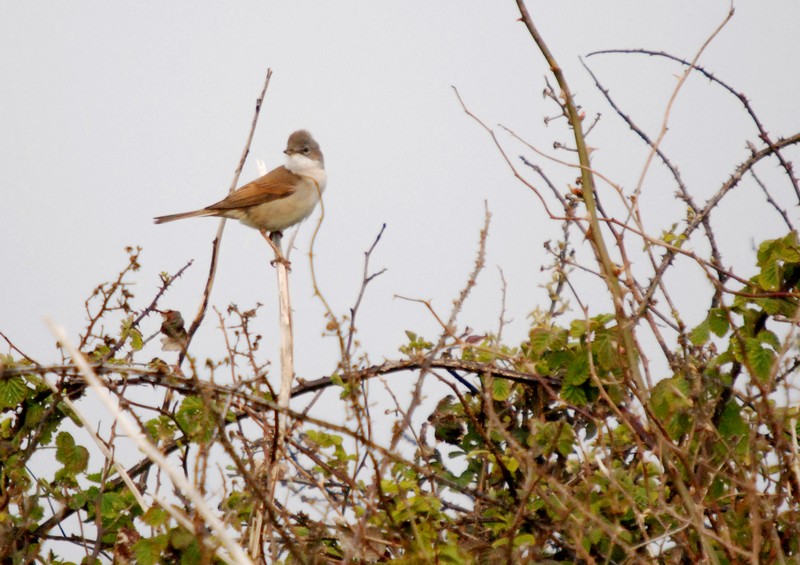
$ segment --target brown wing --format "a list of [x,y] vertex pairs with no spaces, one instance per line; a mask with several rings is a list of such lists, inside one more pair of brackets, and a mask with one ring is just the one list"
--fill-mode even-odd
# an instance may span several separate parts
[[284,166],[280,166],[263,176],[240,188],[223,200],[207,207],[206,210],[225,210],[243,208],[281,199],[289,196],[294,193],[296,185],[302,178],[287,170]]

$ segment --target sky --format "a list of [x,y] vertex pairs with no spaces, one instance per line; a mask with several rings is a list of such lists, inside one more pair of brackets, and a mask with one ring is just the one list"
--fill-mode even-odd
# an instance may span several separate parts
[[[49,316],[77,337],[85,323],[84,301],[96,285],[115,276],[126,263],[125,246],[143,247],[133,289],[141,308],[151,301],[163,272],[175,272],[192,258],[195,263],[160,303],[192,318],[200,302],[217,221],[205,218],[154,226],[152,217],[203,207],[226,195],[250,126],[254,105],[269,67],[274,71],[241,182],[258,177],[257,158],[271,168],[281,164],[287,136],[294,130],[307,127],[322,145],[329,179],[324,197],[325,215],[314,249],[318,285],[336,314],[346,314],[358,295],[365,253],[385,222],[387,231],[372,256],[372,270],[387,269],[367,290],[358,318],[359,340],[373,363],[398,356],[407,329],[435,340],[440,328],[423,305],[398,298],[426,299],[445,318],[473,265],[486,204],[492,215],[486,267],[457,324],[496,333],[501,310],[501,271],[507,283],[507,341],[514,346],[528,334],[531,310],[547,306],[544,242],[560,237],[559,223],[548,219],[538,199],[514,177],[487,134],[463,112],[451,87],[455,86],[471,110],[494,129],[512,160],[521,154],[544,167],[563,192],[576,172],[537,156],[496,125],[503,124],[550,155],[569,160],[572,154],[553,150],[553,142],[570,142],[562,121],[543,122],[557,110],[542,94],[547,68],[521,22],[514,2],[444,1],[431,2],[245,2],[236,4],[175,2],[108,3],[92,1],[20,3],[0,0],[0,211],[0,330],[25,352],[46,364],[59,358],[43,319]],[[720,1],[527,2],[531,15],[556,56],[588,117],[603,116],[589,139],[596,168],[630,191],[637,183],[648,152],[607,105],[581,63],[582,57],[625,110],[651,135],[656,135],[681,70],[676,64],[639,55],[586,55],[595,50],[622,48],[660,49],[689,60],[723,19],[730,5]],[[747,94],[772,136],[790,135],[800,129],[800,77],[793,62],[800,51],[800,4],[787,0],[736,2],[736,15],[705,52],[699,63]],[[757,142],[757,133],[734,97],[699,77],[691,77],[675,102],[664,146],[702,203],[747,155],[746,140]],[[232,302],[244,310],[262,302],[256,329],[265,336],[261,353],[278,365],[277,289],[268,251],[258,232],[228,221],[211,305],[223,311]],[[324,307],[312,292],[307,250],[320,212],[300,227],[290,280],[295,318],[297,375],[310,379],[330,374],[338,360],[336,341],[325,337]],[[746,183],[714,219],[728,264],[752,270],[754,242],[785,232],[752,183]],[[685,216],[662,166],[651,167],[642,190],[644,219],[656,235]],[[224,343],[212,311],[190,350],[200,359],[224,356]],[[676,301],[699,315],[710,294],[710,287],[677,284]],[[583,276],[594,314],[609,308],[600,285]],[[760,171],[787,196],[786,184],[771,163]],[[157,330],[161,320],[154,316],[143,323],[145,335]],[[600,195],[613,207],[613,195],[605,185]],[[586,258],[587,243],[574,241]],[[788,200],[793,220],[798,208]]]

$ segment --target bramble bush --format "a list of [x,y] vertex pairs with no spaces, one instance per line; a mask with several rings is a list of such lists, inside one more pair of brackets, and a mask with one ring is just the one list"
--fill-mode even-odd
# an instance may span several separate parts
[[[740,99],[758,132],[748,155],[702,204],[696,201],[655,136],[651,138],[598,86],[617,114],[670,173],[687,213],[656,236],[643,227],[640,188],[630,194],[592,170],[584,113],[577,105],[561,69],[520,0],[520,18],[553,72],[545,91],[573,139],[578,182],[560,185],[527,155],[519,169],[506,157],[517,178],[540,198],[552,220],[563,226],[563,241],[549,243],[549,303],[536,308],[527,337],[521,344],[457,329],[458,315],[484,265],[490,215],[481,231],[475,267],[435,338],[408,331],[398,358],[370,366],[353,338],[358,304],[341,316],[328,309],[327,330],[340,344],[341,358],[335,373],[315,380],[297,380],[291,397],[308,397],[334,389],[349,412],[345,426],[279,407],[252,323],[258,312],[231,307],[219,317],[228,353],[224,359],[204,360],[173,315],[161,329],[166,344],[178,338],[179,364],[144,358],[149,340],[142,327],[156,314],[177,275],[162,274],[162,286],[150,303],[142,303],[130,289],[139,268],[139,249],[128,249],[128,263],[117,278],[96,288],[86,303],[88,323],[73,353],[62,341],[58,363],[39,363],[12,345],[0,359],[0,556],[2,563],[63,562],[78,549],[83,562],[190,563],[235,562],[230,543],[240,546],[253,561],[297,563],[402,563],[789,562],[800,556],[800,469],[797,392],[800,240],[782,204],[800,196],[790,157],[800,137],[771,138],[745,97],[693,62],[658,53],[682,67],[683,77],[699,72]],[[767,204],[786,225],[785,236],[761,241],[749,277],[726,266],[709,218],[749,174],[762,189]],[[87,373],[94,374],[150,444],[166,457],[167,464],[147,454],[132,462],[127,433],[115,424],[101,434],[92,425]],[[679,283],[709,294],[709,304],[696,326],[670,297]],[[372,412],[366,385],[382,378],[394,410]],[[766,162],[777,163],[785,175],[782,185],[760,183],[755,171]],[[419,410],[433,382],[450,388],[429,414]],[[410,385],[390,380],[394,374],[417,374],[405,405],[393,391]],[[581,277],[602,281],[605,296],[581,294]],[[394,419],[389,439],[375,434],[375,419]],[[167,467],[182,474],[201,498],[176,482]],[[289,416],[285,435],[277,433],[280,412]],[[494,132],[466,110],[507,155]],[[366,265],[361,295],[373,278]]]

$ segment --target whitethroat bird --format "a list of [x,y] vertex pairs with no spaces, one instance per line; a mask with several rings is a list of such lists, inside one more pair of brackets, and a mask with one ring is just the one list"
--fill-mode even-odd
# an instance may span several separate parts
[[323,155],[318,144],[307,130],[298,130],[291,134],[284,152],[287,156],[286,165],[275,168],[265,175],[241,187],[219,202],[195,211],[156,217],[154,222],[159,224],[187,218],[207,216],[235,219],[250,227],[258,229],[275,251],[279,261],[289,266],[267,232],[280,234],[284,230],[305,220],[312,212],[320,198],[327,181]]

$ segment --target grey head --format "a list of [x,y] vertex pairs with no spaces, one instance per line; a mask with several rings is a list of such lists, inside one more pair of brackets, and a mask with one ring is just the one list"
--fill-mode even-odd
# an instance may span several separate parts
[[297,130],[290,135],[284,153],[290,156],[295,154],[304,156],[310,159],[319,161],[324,163],[324,158],[317,142],[307,130]]

